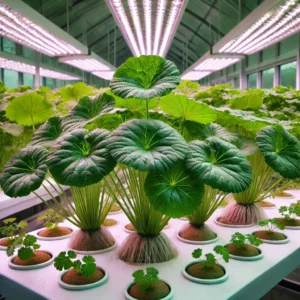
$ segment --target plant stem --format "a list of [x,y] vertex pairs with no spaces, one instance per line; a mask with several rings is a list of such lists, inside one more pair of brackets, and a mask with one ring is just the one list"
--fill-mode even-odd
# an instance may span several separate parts
[[149,100],[147,97],[146,102],[146,118],[148,121],[149,117]]

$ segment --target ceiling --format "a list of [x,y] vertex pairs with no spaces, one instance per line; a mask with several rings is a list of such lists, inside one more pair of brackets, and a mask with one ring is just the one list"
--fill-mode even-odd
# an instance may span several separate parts
[[[22,0],[43,15],[48,19],[90,48],[94,52],[114,65],[118,66],[124,62],[132,54],[114,20],[104,0]],[[183,71],[192,64],[211,48],[209,47],[214,44],[227,33],[254,9],[264,0],[189,0],[188,4],[166,57],[175,62],[179,69]],[[67,13],[67,3],[69,7],[69,13]]]

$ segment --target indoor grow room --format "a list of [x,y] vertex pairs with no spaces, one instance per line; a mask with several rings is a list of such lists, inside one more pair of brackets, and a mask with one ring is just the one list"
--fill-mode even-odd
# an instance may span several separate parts
[[300,68],[300,0],[116,0],[0,0],[0,299],[105,299],[109,300],[210,299],[300,299]]

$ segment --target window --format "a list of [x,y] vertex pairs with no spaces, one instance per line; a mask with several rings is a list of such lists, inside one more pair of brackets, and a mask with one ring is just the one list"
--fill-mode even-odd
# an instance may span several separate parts
[[4,84],[9,88],[17,88],[19,86],[18,73],[18,72],[6,69],[3,70]]
[[239,89],[240,87],[240,79],[241,78],[238,77],[234,78],[233,83],[233,88]]
[[249,55],[247,58],[247,65],[248,67],[257,65],[258,63],[258,53],[254,53],[256,54]]
[[265,89],[271,88],[273,87],[274,79],[274,68],[272,68],[262,71],[262,88],[267,88]]
[[294,88],[296,87],[296,62],[291,62],[280,66],[280,85],[285,86],[290,86]]
[[248,77],[248,88],[256,88],[257,78],[257,73],[251,73],[253,74],[249,74]]
[[4,38],[3,39],[3,51],[10,53],[16,54],[16,44],[13,42]]
[[34,75],[25,73],[23,75],[23,85],[27,85],[32,87],[33,89],[34,87]]
[[262,51],[262,60],[263,62],[269,60],[274,59],[276,56],[276,45],[273,45],[263,50]]
[[52,78],[46,78],[46,86],[50,88],[51,89],[55,88],[54,87],[54,83]]
[[23,51],[23,55],[26,59],[27,58],[31,60],[35,60],[35,57],[34,50],[31,49],[27,47],[23,46],[22,51]]
[[293,35],[285,39],[280,42],[280,55],[283,55],[289,52],[297,49],[298,41],[298,34],[294,35]]

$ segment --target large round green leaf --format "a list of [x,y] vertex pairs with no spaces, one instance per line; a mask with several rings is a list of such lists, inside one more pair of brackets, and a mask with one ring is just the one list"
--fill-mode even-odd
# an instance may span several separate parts
[[215,189],[230,193],[230,192],[235,193],[241,192],[247,189],[251,182],[251,168],[249,163],[245,156],[232,144],[217,138],[210,138],[206,142],[198,141],[194,141],[189,144],[191,150],[186,162],[187,168],[201,181]]
[[37,145],[50,146],[61,136],[62,132],[62,118],[60,117],[52,117],[36,131],[35,135],[30,143],[30,145]]
[[8,105],[6,109],[6,114],[10,121],[14,121],[19,124],[25,126],[30,126],[42,123],[52,116],[52,105],[42,96],[34,93],[30,94],[25,94],[12,100]]
[[78,103],[69,113],[63,120],[63,130],[68,131],[74,129],[74,128],[83,127],[87,124],[96,120],[105,114],[111,112],[115,104],[115,100],[112,96],[105,93],[102,93],[96,96],[86,97],[81,98]]
[[143,56],[129,58],[125,63],[118,68],[114,74],[114,76],[110,83],[110,88],[114,94],[123,98],[128,98],[132,97],[146,99],[152,98],[165,95],[171,92],[171,90],[175,89],[180,82],[180,73],[175,64],[172,62],[161,57],[153,55],[146,56],[142,55]]
[[96,129],[89,133],[84,129],[77,129],[68,134],[64,135],[61,139],[57,147],[50,153],[48,161],[49,170],[57,182],[65,185],[81,187],[96,183],[112,171],[116,164],[116,163],[111,156],[107,147],[107,138],[109,134],[109,131],[102,129]]
[[120,125],[111,135],[108,142],[108,145],[115,160],[121,163],[141,171],[166,171],[180,161],[184,159],[189,150],[187,144],[179,133],[170,126],[163,122],[155,120],[134,119]]
[[268,126],[262,129],[257,135],[256,141],[267,164],[274,170],[279,173],[282,177],[290,179],[295,179],[300,177],[300,142],[291,134],[281,126],[276,125],[274,126]]
[[47,159],[47,151],[42,148],[36,147],[27,147],[16,154],[11,158],[5,167],[4,171],[0,178],[0,184],[5,194],[11,197],[20,197],[28,195],[40,187],[46,175],[47,169],[46,161]]
[[192,121],[200,123],[205,124],[211,123],[217,119],[217,113],[207,105],[202,103],[199,103],[183,95],[170,94],[162,98],[160,102],[161,107],[164,112],[170,115],[183,121]]
[[183,216],[192,214],[199,206],[201,204],[204,192],[204,187],[202,183],[194,179],[186,169],[185,171],[183,164],[180,164],[172,168],[166,172],[161,172],[149,173],[146,179],[144,187],[150,202],[154,209],[164,214],[174,218],[178,218]]

